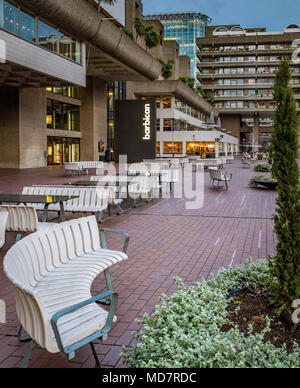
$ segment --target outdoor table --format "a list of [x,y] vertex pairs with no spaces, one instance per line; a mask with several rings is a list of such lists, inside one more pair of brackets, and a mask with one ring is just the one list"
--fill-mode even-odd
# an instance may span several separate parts
[[59,203],[60,205],[59,218],[63,221],[65,221],[64,202],[73,199],[78,198],[78,196],[68,196],[60,195],[56,196],[46,195],[34,195],[12,194],[0,194],[0,204],[5,203],[9,203],[24,204],[25,206],[28,204],[44,204],[44,208],[43,213],[42,222],[47,222],[48,216],[48,211],[49,205]]
[[92,181],[88,181],[84,180],[86,181],[78,181],[65,183],[64,186],[74,186],[91,187],[96,187],[98,186],[98,182]]

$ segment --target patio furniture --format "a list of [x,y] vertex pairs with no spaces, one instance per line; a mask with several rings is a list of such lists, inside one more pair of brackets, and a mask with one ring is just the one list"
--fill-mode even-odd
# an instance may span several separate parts
[[[44,195],[49,197],[62,196],[66,199],[68,199],[63,208],[54,203],[49,203],[46,211],[54,211],[59,213],[63,212],[82,213],[90,213],[94,214],[98,213],[98,221],[101,223],[111,219],[109,204],[109,193],[108,189],[103,187],[91,188],[49,186],[48,186],[35,186],[31,187],[23,187],[23,193],[30,194]],[[34,198],[30,203],[37,210],[43,210],[40,204],[34,202]],[[107,218],[103,219],[103,215],[104,211],[108,211],[108,215]],[[43,218],[47,219],[47,215]]]
[[39,222],[35,208],[30,206],[22,206],[4,205],[0,205],[0,215],[3,213],[8,215],[6,226],[6,232],[17,232],[16,243],[21,239],[23,233],[31,233],[35,232],[44,227],[49,227],[54,224],[43,222]]
[[0,248],[2,248],[4,246],[5,242],[5,237],[6,225],[8,217],[8,213],[4,212],[1,212],[0,215]]
[[243,168],[249,168],[249,169],[251,168],[251,164],[249,159],[247,158],[243,158],[242,160],[242,164]]
[[0,194],[0,204],[5,203],[12,204],[10,203],[18,204],[22,204],[26,205],[33,206],[38,210],[43,211],[43,215],[42,222],[47,222],[48,218],[48,209],[55,206],[59,214],[60,219],[65,222],[64,202],[73,200],[77,198],[77,196],[70,195],[66,195],[62,193],[49,192],[34,190],[31,188],[24,188],[22,194]]
[[[221,170],[209,169],[210,177],[210,185],[212,188],[216,188],[219,189],[219,187],[220,183],[224,183],[226,188],[227,191],[228,189],[228,181],[229,183],[232,179],[232,175],[231,173],[229,177],[227,174],[227,171],[224,175]],[[217,187],[215,186],[215,182],[217,183]]]
[[[17,316],[22,327],[31,338],[22,365],[22,369],[27,367],[32,349],[37,345],[53,354],[61,353],[69,359],[74,359],[76,350],[85,345],[90,344],[97,368],[100,364],[93,343],[97,338],[105,340],[116,318],[115,311],[117,304],[117,295],[113,289],[109,272],[110,267],[128,258],[126,254],[130,236],[124,233],[107,229],[101,230],[100,237],[96,218],[93,216],[62,223],[27,236],[12,247],[5,256],[3,265],[5,274],[14,285]],[[105,232],[111,232],[123,235],[126,239],[122,252],[109,250],[106,245]],[[107,285],[107,291],[92,298],[90,288],[95,278],[103,271],[105,276]],[[97,302],[111,306],[108,313]]]
[[[137,176],[136,176],[128,188],[128,193],[130,198],[133,199],[133,207],[135,208],[143,205],[143,200],[146,200],[146,202],[150,202],[153,199],[152,192],[155,188],[153,179],[154,178],[150,176],[141,175]],[[140,200],[140,202],[137,201]]]
[[165,193],[171,193],[172,191],[173,184],[175,184],[179,182],[180,178],[180,169],[175,167],[171,168],[165,169],[162,170],[161,178],[162,192]]
[[104,168],[104,162],[96,161],[84,161],[82,162],[74,162],[64,163],[65,171],[65,172],[72,171],[72,175],[73,177],[76,171],[80,177],[81,171],[83,171],[84,170],[87,176],[89,173],[89,169],[97,169],[99,170]]
[[81,175],[82,167],[80,166],[76,163],[64,163],[64,165],[65,175],[67,172],[71,172],[73,177],[74,176],[76,172],[77,173],[79,177]]

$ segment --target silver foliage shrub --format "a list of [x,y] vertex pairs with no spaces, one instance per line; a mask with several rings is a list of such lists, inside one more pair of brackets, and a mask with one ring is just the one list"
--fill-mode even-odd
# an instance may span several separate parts
[[145,314],[140,332],[135,332],[137,344],[131,347],[124,347],[122,356],[129,366],[135,368],[277,368],[285,368],[300,367],[300,348],[295,343],[293,353],[288,354],[285,347],[277,348],[269,342],[263,343],[264,336],[270,327],[270,318],[267,316],[267,327],[261,334],[253,334],[251,325],[247,336],[242,333],[235,327],[226,332],[221,329],[231,321],[227,309],[230,299],[227,295],[228,290],[238,287],[249,287],[258,291],[270,288],[272,279],[266,262],[253,263],[249,262],[234,269],[222,270],[217,276],[187,288],[179,278],[175,280],[178,286],[178,291],[170,297],[162,296],[161,303],[157,306],[152,316]]

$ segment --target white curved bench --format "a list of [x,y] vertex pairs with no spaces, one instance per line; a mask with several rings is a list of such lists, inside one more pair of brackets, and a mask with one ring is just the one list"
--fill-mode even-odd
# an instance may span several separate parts
[[[94,188],[87,188],[60,186],[34,186],[30,187],[24,187],[22,194],[27,195],[40,195],[57,196],[61,195],[72,196],[79,196],[64,203],[64,212],[93,213],[98,213],[98,221],[101,223],[111,219],[109,204],[109,189],[100,187]],[[55,211],[60,212],[60,204],[51,204],[47,207],[49,211]],[[37,210],[42,211],[44,210],[44,204],[29,204]],[[108,217],[103,220],[103,212],[108,210]]]
[[44,227],[49,227],[53,225],[52,223],[39,222],[35,208],[30,206],[3,205],[0,205],[0,214],[7,213],[8,215],[6,226],[6,232],[14,232],[18,233],[16,239],[17,243],[20,239],[23,233],[33,233]]
[[[101,366],[92,343],[96,339],[106,337],[115,318],[115,312],[117,297],[113,290],[108,270],[113,265],[128,258],[126,253],[130,237],[125,233],[104,229],[100,232],[101,238],[101,244],[96,218],[92,216],[62,223],[39,231],[26,237],[13,246],[6,255],[3,263],[5,273],[12,283],[15,290],[16,306],[17,315],[22,327],[30,335],[31,340],[24,358],[22,367],[27,367],[32,348],[37,344],[51,353],[63,353],[71,359],[75,356],[75,351],[90,342],[97,366]],[[107,249],[104,233],[106,231],[122,234],[126,237],[123,252],[113,251]],[[92,297],[90,289],[93,281],[104,270],[107,283],[108,291],[96,297]],[[109,313],[95,302],[105,302],[105,298],[110,298],[110,308]]]
[[89,173],[89,169],[103,169],[104,167],[104,162],[96,161],[84,161],[82,162],[74,162],[64,163],[65,172],[70,171],[72,172],[72,176],[74,176],[74,172],[78,172],[79,177],[82,170],[85,170],[87,176]]
[[3,212],[1,213],[0,214],[0,248],[2,248],[3,247],[5,243],[5,239],[6,225],[8,217],[8,213],[7,212]]

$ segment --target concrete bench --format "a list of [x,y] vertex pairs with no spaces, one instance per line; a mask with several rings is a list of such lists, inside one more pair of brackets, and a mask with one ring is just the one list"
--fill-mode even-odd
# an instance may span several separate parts
[[217,182],[217,187],[219,190],[219,185],[220,183],[224,183],[227,191],[228,189],[228,181],[229,183],[232,179],[232,173],[229,177],[226,172],[224,175],[221,170],[217,170],[214,168],[210,168],[212,169],[209,169],[210,176],[210,180],[211,180],[210,184],[212,188],[215,188],[215,182]]
[[54,225],[50,223],[40,222],[39,223],[35,207],[30,206],[2,205],[0,207],[0,214],[7,213],[8,215],[6,226],[6,232],[17,232],[16,243],[21,239],[23,233],[33,233],[37,231],[42,228],[49,227]]
[[[37,345],[53,354],[61,353],[71,359],[75,358],[75,351],[85,345],[90,344],[96,363],[96,367],[100,365],[93,343],[97,339],[105,339],[111,328],[112,324],[116,319],[115,312],[117,301],[117,295],[113,289],[109,272],[110,267],[128,258],[126,254],[130,236],[121,232],[104,229],[99,233],[96,217],[92,216],[62,223],[39,231],[26,237],[13,246],[5,256],[3,265],[5,273],[14,286],[17,316],[22,327],[30,337],[30,342],[23,361],[22,368],[27,367],[32,349]],[[122,251],[107,250],[105,232],[113,232],[125,236],[125,243]],[[105,276],[107,285],[107,291],[95,297],[91,295],[91,286],[95,278],[103,271]],[[97,302],[110,305],[109,312],[102,308]]]
[[0,215],[0,248],[2,248],[3,247],[5,243],[5,239],[6,225],[8,217],[8,213],[6,212],[1,212]]
[[[22,194],[56,196],[60,195],[73,196],[78,196],[78,198],[71,199],[64,203],[64,212],[83,213],[90,213],[94,214],[98,213],[98,221],[101,223],[111,219],[109,204],[109,190],[103,187],[89,188],[58,186],[35,186],[31,187],[24,187]],[[59,213],[61,210],[59,204],[51,204],[47,207],[49,211],[55,211]],[[43,205],[39,204],[27,204],[35,207],[36,210],[43,211],[44,209]],[[103,215],[104,211],[108,211],[108,217],[103,220]]]

